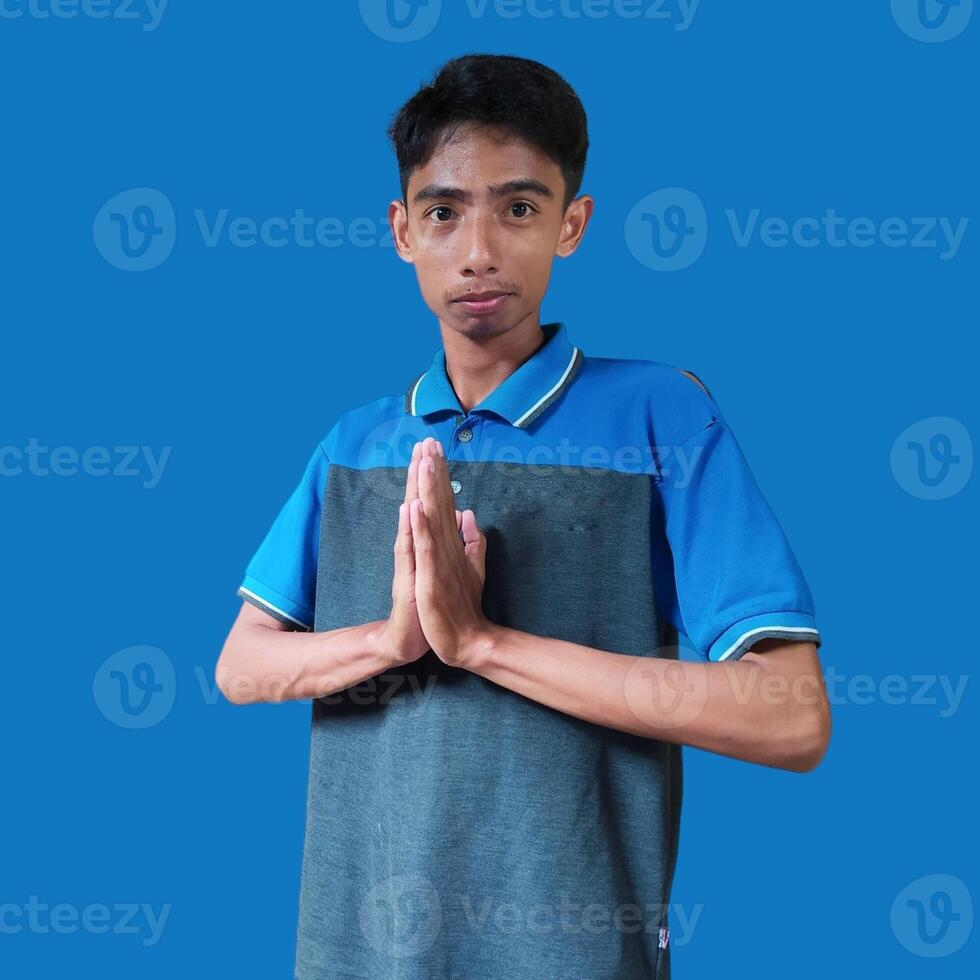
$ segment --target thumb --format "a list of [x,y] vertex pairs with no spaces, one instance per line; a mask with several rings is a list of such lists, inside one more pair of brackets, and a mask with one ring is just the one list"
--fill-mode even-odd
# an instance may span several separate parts
[[486,537],[481,531],[477,523],[474,511],[468,508],[462,512],[461,529],[466,557],[474,568],[480,575],[482,580],[485,571]]

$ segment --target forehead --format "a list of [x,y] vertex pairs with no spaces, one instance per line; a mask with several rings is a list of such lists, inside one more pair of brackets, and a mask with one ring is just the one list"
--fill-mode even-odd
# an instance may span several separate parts
[[414,190],[425,184],[434,183],[456,186],[480,194],[488,184],[497,184],[516,178],[534,178],[549,186],[557,196],[560,189],[562,177],[560,167],[539,149],[514,135],[485,127],[463,126],[446,139],[440,141],[425,164],[414,171],[409,181],[409,187]]

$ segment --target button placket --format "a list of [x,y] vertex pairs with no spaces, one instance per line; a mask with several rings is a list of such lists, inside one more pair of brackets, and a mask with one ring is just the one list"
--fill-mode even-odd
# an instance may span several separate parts
[[[454,426],[447,456],[449,461],[458,458],[455,451],[461,445],[467,445],[470,451],[464,455],[470,458],[475,447],[474,443],[475,435],[473,428],[479,421],[478,417],[455,414],[454,419]],[[462,492],[463,488],[461,480],[454,478],[449,481],[454,494],[457,498]],[[464,501],[457,501],[459,509],[465,509]]]

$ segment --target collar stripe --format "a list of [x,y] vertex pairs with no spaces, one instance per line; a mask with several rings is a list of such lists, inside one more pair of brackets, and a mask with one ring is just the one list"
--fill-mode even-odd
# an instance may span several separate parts
[[417,415],[416,406],[416,393],[421,382],[427,372],[423,372],[411,383],[406,394],[406,403],[405,408],[408,413],[414,416]]
[[563,373],[555,385],[521,416],[513,424],[518,427],[525,428],[539,415],[560,395],[563,388],[567,385],[577,372],[582,362],[583,356],[581,351],[576,346],[573,350],[569,361]]

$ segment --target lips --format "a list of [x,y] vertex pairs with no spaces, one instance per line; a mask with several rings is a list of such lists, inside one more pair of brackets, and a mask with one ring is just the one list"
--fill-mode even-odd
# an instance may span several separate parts
[[455,301],[459,302],[480,302],[492,300],[510,294],[500,291],[489,291],[485,292],[468,294]]
[[486,291],[477,293],[472,293],[459,298],[454,302],[472,316],[476,316],[490,314],[496,312],[508,301],[512,294],[500,291]]

